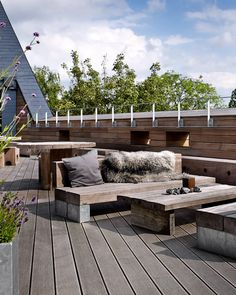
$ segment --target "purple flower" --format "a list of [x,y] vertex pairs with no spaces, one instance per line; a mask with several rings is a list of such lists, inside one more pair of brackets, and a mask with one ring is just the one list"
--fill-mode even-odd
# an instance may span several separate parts
[[21,116],[25,114],[26,113],[25,110],[22,109],[19,113],[19,116]]
[[31,200],[32,203],[36,201],[36,196],[33,196],[33,198]]
[[27,50],[31,50],[32,48],[30,45],[26,46],[25,50],[26,49]]
[[0,21],[0,28],[5,28],[6,27],[6,23],[2,21],[1,23]]
[[10,101],[11,101],[11,97],[7,96],[6,98],[5,96],[5,102]]
[[17,67],[22,63],[19,61],[18,60],[15,64],[15,68],[19,68]]
[[40,44],[40,41],[38,40],[35,42],[38,44]]
[[32,97],[36,97],[37,95],[34,93],[31,94]]
[[37,32],[35,32],[34,31],[33,36],[38,37],[39,37],[39,33]]

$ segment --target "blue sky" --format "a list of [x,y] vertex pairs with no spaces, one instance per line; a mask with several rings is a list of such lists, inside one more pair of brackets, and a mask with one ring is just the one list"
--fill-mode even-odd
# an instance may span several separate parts
[[90,58],[94,67],[100,72],[103,55],[107,55],[107,66],[110,71],[117,54],[121,52],[125,53],[127,64],[136,71],[138,80],[142,80],[150,74],[149,69],[153,62],[161,62],[161,73],[169,70],[173,70],[184,75],[196,78],[202,75],[204,81],[214,85],[221,96],[230,96],[232,91],[236,88],[236,0],[75,0],[1,0],[22,45],[25,46],[30,38],[33,31],[40,32],[41,44],[27,55],[32,66],[48,65],[51,69],[60,72],[62,81],[66,84],[67,76],[61,66],[63,62],[70,64],[70,50],[77,50],[81,59]]

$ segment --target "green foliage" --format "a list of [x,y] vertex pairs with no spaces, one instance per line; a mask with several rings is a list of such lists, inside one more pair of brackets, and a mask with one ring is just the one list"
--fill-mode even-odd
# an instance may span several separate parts
[[71,51],[72,62],[72,66],[70,69],[66,64],[62,64],[62,66],[67,72],[69,76],[70,80],[70,85],[69,90],[65,91],[62,100],[61,104],[72,104],[70,105],[76,109],[77,114],[79,109],[83,108],[87,114],[94,113],[94,108],[101,104],[100,102],[101,98],[101,79],[99,73],[92,67],[90,59],[88,58],[83,61],[80,61],[77,51]]
[[210,99],[212,106],[219,107],[223,106],[223,102],[217,94],[215,88],[208,84],[203,82],[201,77],[198,79],[193,79],[174,72],[167,72],[159,76],[156,69],[155,72],[151,66],[152,74],[145,80],[139,84],[139,102],[142,102],[143,104],[139,110],[145,111],[150,110],[150,104],[155,102],[157,111],[177,110],[178,103],[181,102],[181,109],[185,110],[204,109],[208,100]]
[[135,71],[128,66],[125,62],[125,57],[123,53],[117,54],[117,56],[115,61],[113,65],[113,69],[111,70],[115,73],[111,77],[107,78],[108,85],[113,94],[112,100],[109,101],[110,104],[115,106],[115,112],[125,112],[129,111],[131,105],[137,105],[138,91],[135,81],[136,77]]
[[34,71],[36,79],[39,85],[44,96],[48,98],[48,102],[49,106],[54,113],[59,108],[60,102],[59,98],[62,96],[64,89],[62,85],[61,86],[60,76],[59,74],[50,70],[48,66],[45,66],[41,67],[34,67]]
[[207,101],[210,100],[212,107],[223,107],[223,102],[217,94],[215,88],[208,83],[204,83],[201,76],[197,79],[186,77],[173,71],[169,71],[159,75],[161,67],[159,62],[154,62],[150,68],[151,75],[141,82],[136,82],[136,75],[134,70],[129,68],[128,64],[125,61],[125,57],[124,53],[118,54],[114,62],[111,74],[107,75],[107,61],[105,55],[102,62],[102,71],[101,75],[92,67],[90,59],[80,60],[77,51],[71,51],[72,65],[70,68],[65,64],[61,65],[67,72],[70,79],[70,84],[69,89],[63,92],[62,99],[58,101],[57,109],[61,115],[66,115],[67,110],[70,109],[72,114],[79,114],[81,107],[84,111],[84,114],[93,114],[98,106],[98,113],[108,113],[113,105],[116,113],[129,111],[132,104],[135,112],[144,111],[151,111],[154,102],[158,111],[176,110],[179,102],[181,103],[181,109],[186,110],[205,109]]
[[4,243],[12,241],[12,240],[16,234],[20,229],[21,225],[28,220],[28,209],[25,207],[24,202],[11,192],[7,192],[3,197],[3,198],[0,204],[0,243]]
[[229,104],[229,108],[235,108],[236,106],[236,90],[235,88],[232,92],[231,97]]

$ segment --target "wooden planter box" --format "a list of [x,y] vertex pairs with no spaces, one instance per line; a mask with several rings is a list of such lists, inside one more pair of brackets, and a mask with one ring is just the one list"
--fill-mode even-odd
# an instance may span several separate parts
[[6,243],[1,243],[0,246],[0,293],[3,294],[14,295],[18,295],[19,293],[19,279],[18,258],[18,238],[15,238],[12,242]]

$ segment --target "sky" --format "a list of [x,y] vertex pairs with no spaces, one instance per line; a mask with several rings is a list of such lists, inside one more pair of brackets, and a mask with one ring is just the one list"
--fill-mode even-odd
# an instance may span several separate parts
[[161,74],[167,71],[174,71],[188,77],[197,78],[202,75],[204,81],[215,87],[220,96],[229,96],[236,87],[236,0],[230,0],[49,0],[1,0],[21,44],[23,48],[30,42],[33,32],[40,32],[40,45],[27,52],[27,57],[32,67],[46,65],[53,71],[58,72],[64,85],[68,85],[68,76],[61,66],[62,62],[71,65],[71,59],[70,52],[76,49],[82,61],[89,57],[94,68],[101,73],[103,56],[106,56],[108,72],[111,72],[117,54],[124,52],[126,63],[136,71],[138,81],[144,80],[150,73],[151,64],[158,61],[161,66]]

